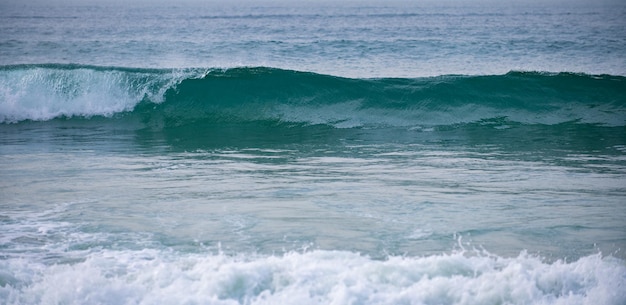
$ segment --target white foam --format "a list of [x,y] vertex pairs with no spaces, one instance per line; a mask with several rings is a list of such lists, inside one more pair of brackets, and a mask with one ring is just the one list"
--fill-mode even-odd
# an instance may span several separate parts
[[169,73],[147,70],[127,71],[119,69],[98,69],[86,67],[71,68],[41,67],[34,67],[27,68],[18,68],[5,70],[0,73],[0,123],[15,122],[26,120],[44,121],[59,117],[81,116],[85,117],[98,116],[111,116],[117,113],[131,110],[146,97],[155,102],[161,102],[166,90],[188,76],[189,72],[173,71]]
[[572,262],[558,261],[550,263],[524,253],[511,259],[487,254],[471,254],[460,252],[422,257],[391,257],[386,260],[375,260],[352,252],[330,251],[294,252],[279,256],[250,255],[230,256],[222,254],[182,254],[171,251],[144,250],[140,251],[101,251],[90,254],[81,262],[75,264],[45,265],[17,259],[0,261],[0,270],[7,270],[0,275],[5,282],[0,289],[0,297],[7,304],[617,304],[626,304],[626,267],[623,261],[599,255],[591,255]]

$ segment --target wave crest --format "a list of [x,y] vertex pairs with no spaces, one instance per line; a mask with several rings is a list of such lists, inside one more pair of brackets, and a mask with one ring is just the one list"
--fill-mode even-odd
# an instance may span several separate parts
[[0,67],[0,123],[13,123],[26,120],[37,121],[45,121],[57,118],[102,116],[110,117],[118,113],[132,111],[139,102],[146,99],[156,102],[161,102],[164,92],[182,80],[193,76],[198,71],[140,69],[70,65],[25,65]]
[[351,79],[312,73],[261,67],[224,69],[189,69],[183,70],[114,68],[68,65],[32,65],[0,67],[0,122],[17,122],[27,120],[43,121],[63,117],[115,116],[120,113],[132,113],[140,116],[147,122],[164,121],[166,126],[178,126],[201,122],[208,123],[264,121],[306,125],[329,125],[336,128],[381,127],[449,126],[457,124],[503,122],[521,124],[535,124],[550,125],[573,122],[611,126],[626,126],[626,78],[621,76],[531,72],[510,72],[504,75],[463,76],[456,75],[422,78]]

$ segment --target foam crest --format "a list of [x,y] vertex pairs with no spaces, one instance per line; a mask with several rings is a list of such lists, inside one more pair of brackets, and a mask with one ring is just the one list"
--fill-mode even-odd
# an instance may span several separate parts
[[573,262],[558,261],[549,264],[537,257],[523,253],[513,259],[486,254],[471,254],[460,252],[422,257],[391,257],[385,260],[376,260],[351,252],[317,250],[303,253],[292,252],[282,256],[203,254],[182,254],[169,251],[143,250],[139,251],[107,251],[92,253],[82,262],[74,264],[46,265],[19,260],[1,261],[3,284],[0,288],[0,297],[10,304],[346,304],[625,304],[626,267],[623,261],[597,254],[581,258]]
[[43,121],[61,117],[81,117],[104,116],[109,117],[119,112],[131,111],[135,105],[145,99],[157,102],[162,102],[163,93],[181,80],[190,76],[190,72],[167,70],[154,70],[66,65],[35,65],[31,66],[12,66],[0,68],[0,123],[11,123],[27,120]]

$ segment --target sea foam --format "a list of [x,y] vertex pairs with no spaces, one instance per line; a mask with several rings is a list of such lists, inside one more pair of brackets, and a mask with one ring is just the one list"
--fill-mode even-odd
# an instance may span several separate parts
[[267,255],[183,254],[165,250],[113,251],[106,250],[92,253],[79,263],[48,265],[17,259],[0,262],[3,270],[0,297],[8,304],[569,304],[624,304],[626,300],[626,266],[621,260],[596,254],[570,262],[560,260],[549,263],[538,257],[524,253],[516,257],[506,258],[483,252],[473,253],[462,251],[423,257],[390,257],[384,260],[376,260],[353,252],[316,250],[308,252],[292,252],[282,255]]
[[28,66],[8,66],[0,68],[0,122],[7,122],[12,123],[25,120],[44,121],[60,117],[81,117],[104,116],[108,117],[121,112],[130,111],[140,102],[146,98],[154,102],[162,102],[162,97],[165,91],[173,86],[182,79],[193,77],[195,72],[179,70],[160,70],[100,67],[72,65],[32,65]]

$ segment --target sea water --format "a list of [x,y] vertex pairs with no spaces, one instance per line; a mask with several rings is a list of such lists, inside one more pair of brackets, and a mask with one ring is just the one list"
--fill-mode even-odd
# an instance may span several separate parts
[[341,1],[16,1],[0,2],[0,304],[626,304],[626,5],[619,1],[588,2],[582,1]]

